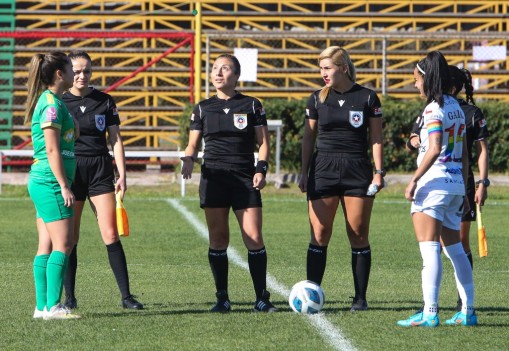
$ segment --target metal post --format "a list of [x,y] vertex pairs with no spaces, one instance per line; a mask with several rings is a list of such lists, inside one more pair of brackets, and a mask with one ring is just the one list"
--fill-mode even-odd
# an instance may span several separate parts
[[382,40],[382,96],[385,96],[386,94],[387,74],[386,70],[387,60],[387,54],[386,50],[387,38],[385,35]]
[[206,39],[206,59],[205,66],[206,64],[205,71],[206,72],[205,79],[205,97],[207,100],[210,96],[210,45],[210,38],[207,34]]
[[198,1],[194,3],[196,7],[195,9],[197,12],[195,16],[195,38],[194,47],[195,51],[194,62],[194,68],[195,72],[194,77],[194,90],[195,88],[194,96],[195,102],[201,101],[201,44],[202,28],[201,24],[202,16],[202,11],[201,2]]
[[276,177],[278,180],[279,182],[280,172],[280,154],[281,134],[281,126],[278,126],[276,130],[276,173]]

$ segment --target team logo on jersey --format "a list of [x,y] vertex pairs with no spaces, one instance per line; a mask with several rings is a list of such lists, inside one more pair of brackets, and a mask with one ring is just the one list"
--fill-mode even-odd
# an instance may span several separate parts
[[342,107],[345,102],[345,100],[338,100],[339,105]]
[[362,126],[363,122],[363,111],[350,111],[349,114],[350,114],[349,119],[350,124],[355,128]]
[[86,106],[80,106],[80,109],[82,113],[84,113],[86,109]]
[[246,128],[247,126],[247,114],[234,114],[233,120],[234,118],[234,124],[236,128],[241,129],[241,130]]
[[486,119],[483,118],[483,119],[479,121],[479,127],[482,128],[486,127],[487,124]]
[[56,120],[57,118],[57,111],[55,107],[53,106],[49,106],[46,111],[46,122],[52,122]]
[[95,115],[95,119],[96,127],[99,131],[104,131],[105,127],[105,115]]
[[118,108],[116,107],[115,106],[112,110],[112,114],[116,116],[117,114],[118,116]]
[[259,110],[261,116],[264,116],[266,114],[264,109],[265,108],[261,107],[257,110]]
[[194,113],[192,114],[190,119],[192,120],[190,121],[194,121],[195,115]]
[[230,108],[225,108],[222,110],[226,113],[224,114],[228,114],[228,113],[230,110]]
[[74,140],[74,130],[73,128],[69,128],[63,135],[63,139],[68,143]]
[[306,116],[308,116],[309,118],[310,114],[310,110],[306,108],[305,110],[306,114]]
[[375,107],[373,110],[373,111],[376,116],[381,115],[382,115],[382,107]]

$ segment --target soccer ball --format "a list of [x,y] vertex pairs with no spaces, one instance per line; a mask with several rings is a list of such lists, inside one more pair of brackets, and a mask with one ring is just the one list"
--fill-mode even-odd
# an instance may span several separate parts
[[324,294],[323,290],[320,286],[313,282],[308,280],[297,282],[292,288],[289,298],[289,304],[293,311],[304,314],[313,314],[319,312],[323,308],[324,302]]

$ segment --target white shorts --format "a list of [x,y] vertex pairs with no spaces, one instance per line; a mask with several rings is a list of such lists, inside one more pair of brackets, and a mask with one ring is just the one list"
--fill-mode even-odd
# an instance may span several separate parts
[[442,222],[443,226],[453,230],[460,230],[461,220],[463,212],[464,199],[464,195],[417,193],[411,207],[411,213],[421,212]]

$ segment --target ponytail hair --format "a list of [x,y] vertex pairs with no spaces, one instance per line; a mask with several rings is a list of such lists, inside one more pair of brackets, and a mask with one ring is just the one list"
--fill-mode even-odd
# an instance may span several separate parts
[[474,89],[472,83],[472,76],[469,70],[464,68],[460,71],[464,74],[465,78],[465,84],[464,84],[466,99],[467,103],[469,103],[473,105],[475,105],[474,98],[473,99]]
[[29,65],[29,76],[27,84],[28,89],[27,100],[24,123],[26,124],[31,123],[33,114],[39,97],[45,89],[54,84],[56,79],[55,74],[57,70],[65,71],[65,64],[71,64],[66,54],[59,51],[44,54],[35,54],[32,58]]
[[456,66],[450,65],[449,69],[451,76],[453,87],[455,90],[454,94],[456,95],[460,93],[465,88],[466,101],[470,104],[475,105],[473,97],[473,93],[474,89],[472,85],[472,77],[470,73],[467,69],[461,69]]
[[[318,60],[319,62],[324,59],[331,59],[334,64],[338,66],[347,65],[347,74],[350,80],[355,84],[356,78],[356,70],[354,65],[348,53],[345,49],[338,46],[332,46],[325,49],[320,55]],[[323,103],[327,97],[330,91],[330,87],[324,86],[321,90],[319,94],[319,100]]]
[[449,93],[452,87],[452,80],[449,72],[449,68],[446,60],[442,53],[438,51],[432,51],[427,54],[426,58],[418,63],[416,67],[422,74],[424,78],[423,87],[424,94],[426,95],[428,104],[435,100],[442,108],[444,104],[444,94]]
[[44,54],[35,54],[32,58],[30,62],[29,69],[29,73],[27,85],[28,89],[27,100],[24,123],[26,124],[31,123],[32,119],[32,115],[34,111],[38,98],[42,93],[44,91],[45,87],[40,78],[41,67],[44,59]]

